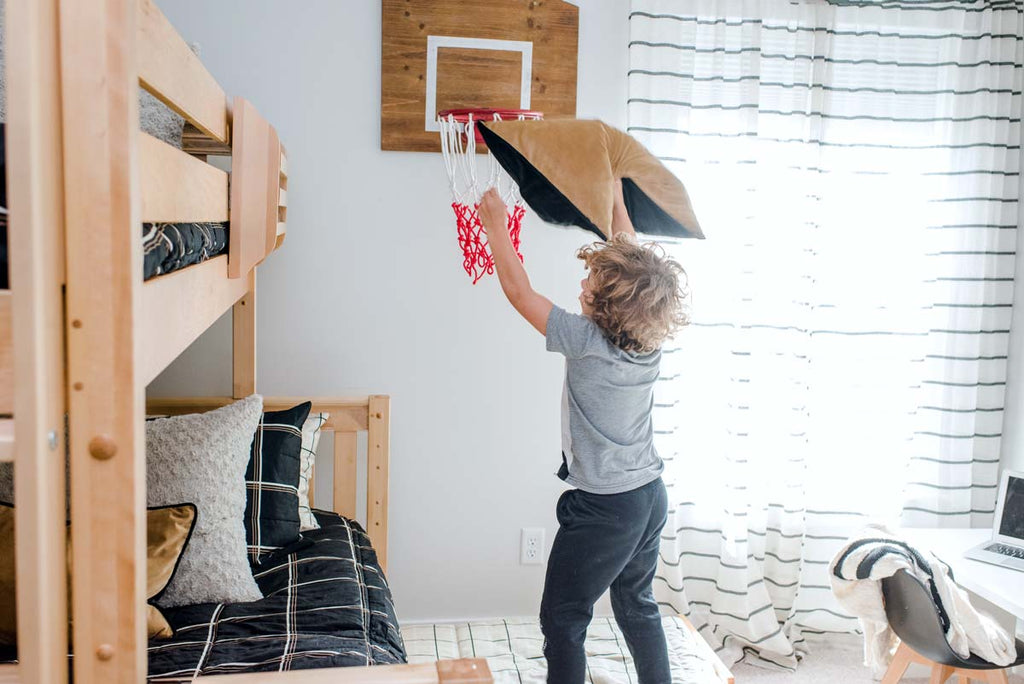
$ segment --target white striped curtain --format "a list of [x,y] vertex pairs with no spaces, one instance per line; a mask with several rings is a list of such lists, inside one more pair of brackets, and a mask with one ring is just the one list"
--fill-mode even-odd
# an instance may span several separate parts
[[727,662],[747,657],[793,668],[807,632],[850,631],[857,625],[831,598],[826,564],[848,535],[870,519],[917,526],[989,524],[994,507],[1011,310],[1019,200],[1024,15],[1020,2],[918,1],[841,2],[772,0],[632,0],[628,130],[679,174],[688,187],[708,240],[669,246],[690,273],[693,323],[666,352],[655,423],[675,506],[666,529],[656,592],[662,604],[692,616]]

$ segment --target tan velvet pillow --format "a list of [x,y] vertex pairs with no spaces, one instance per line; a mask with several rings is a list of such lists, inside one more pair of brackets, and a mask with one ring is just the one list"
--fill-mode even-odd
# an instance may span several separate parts
[[623,193],[627,211],[637,231],[651,235],[700,239],[704,237],[683,183],[640,143],[626,133],[597,120],[556,119],[537,121],[477,122],[478,129],[494,157],[517,183],[523,198],[543,220],[553,223],[578,226],[593,232],[605,240],[610,233],[615,179],[623,178]]
[[[172,577],[193,530],[197,514],[196,507],[191,503],[147,509],[147,600],[153,600],[164,590]],[[16,576],[14,545],[14,529],[15,511],[12,506],[0,503],[0,644],[11,645],[16,643]],[[174,632],[164,617],[154,605],[147,605],[147,632],[149,637],[170,637]],[[68,561],[70,571],[70,547]],[[67,540],[70,546],[70,532]]]

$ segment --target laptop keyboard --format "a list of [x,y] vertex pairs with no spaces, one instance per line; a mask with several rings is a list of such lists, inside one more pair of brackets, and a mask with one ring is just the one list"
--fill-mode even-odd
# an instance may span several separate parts
[[1024,559],[1024,548],[1016,547],[997,543],[985,547],[985,550],[1007,556],[1020,559]]

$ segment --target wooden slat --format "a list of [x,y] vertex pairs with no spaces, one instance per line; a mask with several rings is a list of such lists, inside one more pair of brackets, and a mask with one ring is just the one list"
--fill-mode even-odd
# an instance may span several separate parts
[[[231,229],[229,233],[229,278],[239,278],[248,273],[272,251],[271,234],[276,237],[278,185],[280,158],[280,145],[275,132],[269,124],[246,99],[235,97],[233,107],[232,179],[230,199]],[[275,182],[268,181],[272,176]]]
[[[73,663],[75,684],[123,684],[143,682],[146,674],[146,574],[144,390],[139,361],[149,350],[140,349],[141,276],[142,263],[136,141],[138,137],[137,0],[60,0],[61,49],[67,289],[66,300],[68,378],[71,388],[68,408],[71,464]],[[63,629],[63,623],[51,623],[50,636]]]
[[13,414],[14,392],[14,376],[12,322],[12,296],[10,290],[0,290],[0,415]]
[[189,154],[199,156],[215,155],[220,156],[231,156],[231,145],[212,139],[191,123],[186,122],[182,135],[182,150]]
[[141,288],[142,305],[138,315],[138,333],[142,352],[138,364],[138,376],[145,387],[186,348],[251,289],[253,274],[234,280],[226,278],[227,256],[221,255],[205,262],[147,281]]
[[229,142],[227,99],[224,92],[152,0],[137,0],[138,16],[138,78],[143,87],[206,134],[220,142]]
[[17,684],[22,681],[18,671],[19,667],[17,665],[8,664],[4,665],[0,665],[0,684]]
[[285,191],[281,189],[282,178],[280,173],[281,147],[276,130],[268,125],[268,140],[266,172],[266,194],[268,202],[265,208],[265,254],[269,254],[276,249],[277,243],[280,203]]
[[0,667],[0,681],[63,684],[68,681],[67,603],[64,434],[65,397],[64,316],[65,240],[59,11],[59,0],[39,0],[5,4],[7,113],[6,134],[9,257],[13,290],[17,295],[0,326],[10,336],[12,319],[18,322],[8,343],[16,350],[18,365],[0,384],[15,388],[14,406],[18,439],[15,456],[16,538],[31,542],[19,545],[16,557],[19,665]]
[[[326,412],[330,414],[329,420],[324,424],[323,429],[343,432],[368,430],[368,397],[342,398],[276,397],[264,397],[264,409],[270,411],[284,410],[306,401],[312,401],[312,412]],[[147,412],[151,415],[178,415],[203,412],[224,406],[236,400],[231,397],[192,397],[188,398],[152,398],[147,401]]]
[[287,195],[288,181],[287,158],[282,145],[282,152],[280,160],[279,191],[279,195],[277,213],[277,239],[275,243],[275,249],[281,245],[284,239],[286,233],[287,213]]
[[212,684],[332,684],[489,684],[493,681],[485,659],[459,659],[430,663],[360,667],[328,668],[282,672],[273,672],[221,675],[202,678]]
[[255,281],[253,279],[253,287],[232,307],[232,327],[233,397],[240,400],[256,392],[256,326]]
[[14,420],[9,418],[0,418],[0,462],[10,462],[14,460],[14,445],[15,427]]
[[390,397],[382,395],[374,395],[369,398],[368,415],[367,488],[367,532],[376,549],[380,566],[386,570],[388,553],[388,494],[390,431]]
[[685,616],[681,614],[677,616],[687,630],[691,633],[697,649],[706,660],[711,663],[718,679],[719,684],[735,684],[734,678],[731,672],[725,665],[703,637],[693,625]]
[[357,432],[334,432],[334,470],[333,493],[334,511],[348,518],[357,519],[356,501],[357,493]]
[[146,222],[222,222],[228,220],[228,177],[227,173],[147,134],[139,133],[140,182],[142,198],[142,220]]

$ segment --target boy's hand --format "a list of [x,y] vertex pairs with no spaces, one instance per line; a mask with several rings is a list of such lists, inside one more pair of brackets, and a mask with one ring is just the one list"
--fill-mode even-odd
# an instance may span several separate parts
[[495,188],[491,188],[485,192],[481,199],[478,210],[482,225],[487,233],[507,230],[507,208],[500,196]]

